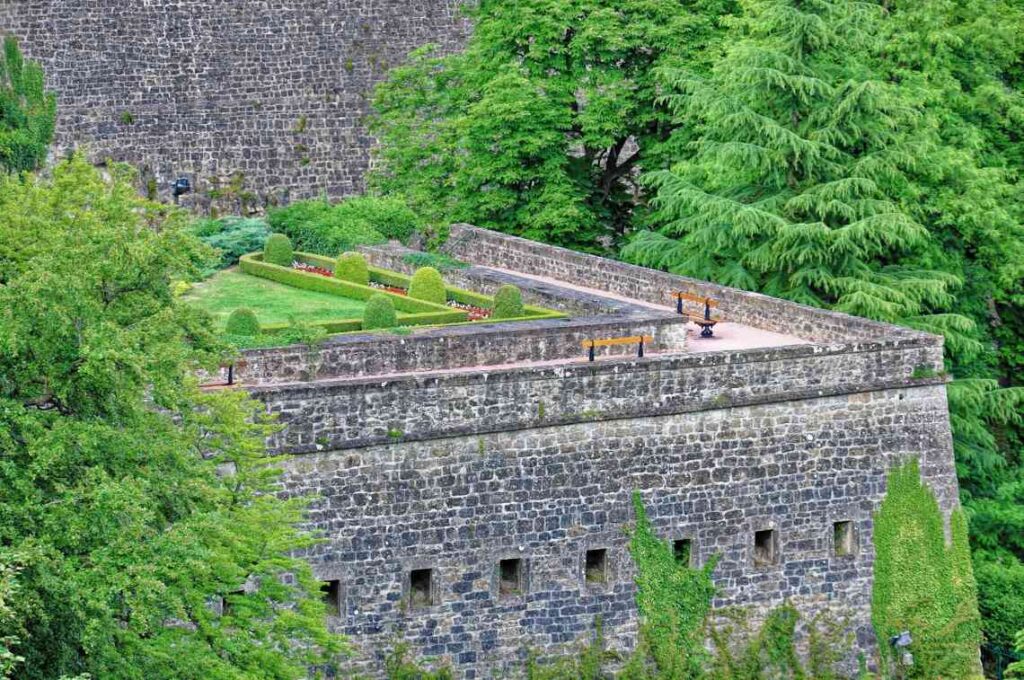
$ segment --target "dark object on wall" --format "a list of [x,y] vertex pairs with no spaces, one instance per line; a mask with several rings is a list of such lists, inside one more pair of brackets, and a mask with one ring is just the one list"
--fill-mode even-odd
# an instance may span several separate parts
[[174,198],[175,204],[179,204],[180,196],[190,193],[192,190],[191,181],[186,177],[180,177],[172,184],[172,194]]

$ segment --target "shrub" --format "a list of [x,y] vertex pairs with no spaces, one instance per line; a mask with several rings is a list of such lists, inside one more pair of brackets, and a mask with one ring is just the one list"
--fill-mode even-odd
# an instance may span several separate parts
[[397,317],[393,302],[388,296],[381,294],[374,294],[368,301],[364,310],[363,323],[363,329],[368,330],[394,327],[397,323]]
[[205,272],[210,275],[215,271],[237,264],[241,256],[253,252],[263,250],[271,232],[266,221],[256,218],[226,217],[217,219],[198,221],[192,232],[210,246],[220,251],[220,259],[216,267]]
[[446,304],[447,296],[443,279],[440,273],[432,267],[422,267],[415,272],[410,283],[408,293],[410,297],[438,304]]
[[499,319],[503,319],[514,318],[523,316],[525,312],[522,300],[520,289],[513,285],[503,285],[497,292],[494,298],[494,307],[492,318]]
[[249,337],[258,335],[261,329],[257,316],[253,310],[249,308],[238,308],[232,312],[227,321],[225,331],[226,335],[244,336]]
[[406,239],[415,227],[415,216],[400,202],[390,199],[381,199],[361,196],[333,206],[322,200],[303,201],[270,212],[269,219],[272,228],[291,237],[299,250],[333,256],[339,252],[350,250],[357,246],[379,244],[390,238]]
[[291,242],[289,238],[282,234],[274,233],[267,240],[264,251],[264,260],[269,263],[285,267],[290,267],[293,262],[294,254]]
[[336,277],[350,282],[362,285],[369,285],[369,271],[365,257],[361,253],[353,252],[345,252],[337,260],[334,273]]
[[445,253],[435,252],[411,252],[401,258],[404,263],[415,267],[432,266],[441,271],[460,269],[464,269],[470,267],[469,263],[457,259]]

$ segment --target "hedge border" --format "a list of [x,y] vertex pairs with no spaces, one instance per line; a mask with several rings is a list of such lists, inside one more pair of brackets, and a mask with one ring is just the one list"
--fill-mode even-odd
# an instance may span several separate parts
[[[468,290],[446,285],[446,291],[449,299],[459,303],[472,305],[487,309],[492,309],[494,304],[493,297],[485,295]],[[371,281],[387,285],[408,289],[412,276],[370,265],[369,269]],[[564,318],[566,314],[550,309],[533,305],[524,305],[524,311],[530,313],[514,318],[494,320],[494,322],[516,321],[549,318]],[[333,271],[335,264],[333,259],[319,255],[297,252],[295,256],[305,263]],[[487,321],[477,321],[472,323],[487,323]]]

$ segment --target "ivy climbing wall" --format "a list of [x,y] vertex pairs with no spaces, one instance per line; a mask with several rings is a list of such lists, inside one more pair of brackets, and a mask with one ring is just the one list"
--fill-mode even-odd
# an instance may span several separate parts
[[233,0],[229,3],[188,0],[117,2],[110,0],[0,0],[0,32],[18,36],[28,57],[41,61],[59,101],[58,154],[82,145],[97,162],[109,158],[131,162],[142,169],[148,189],[166,196],[172,179],[182,174],[192,177],[198,192],[185,200],[201,208],[212,202],[227,211],[324,193],[338,197],[361,190],[372,141],[365,128],[369,94],[377,81],[412,49],[429,42],[454,50],[461,44],[468,28],[454,0]]

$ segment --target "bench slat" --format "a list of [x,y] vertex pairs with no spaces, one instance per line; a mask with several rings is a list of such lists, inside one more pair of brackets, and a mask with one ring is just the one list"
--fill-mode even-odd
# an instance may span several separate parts
[[583,348],[588,349],[595,347],[601,347],[617,345],[638,344],[641,342],[650,343],[655,339],[651,336],[629,336],[627,337],[592,340],[583,340],[581,344]]
[[672,292],[671,294],[674,299],[680,298],[684,300],[701,304],[706,304],[713,308],[718,306],[718,302],[706,296],[701,296],[689,293],[681,292]]

